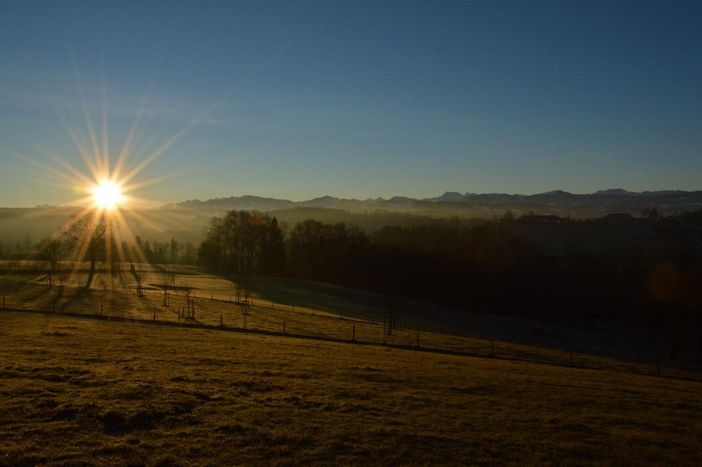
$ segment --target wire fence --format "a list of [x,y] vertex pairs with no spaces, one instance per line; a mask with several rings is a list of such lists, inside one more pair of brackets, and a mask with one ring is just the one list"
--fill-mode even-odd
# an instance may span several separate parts
[[139,292],[132,286],[87,289],[58,285],[30,284],[3,280],[0,286],[0,305],[4,311],[21,311],[60,314],[95,319],[106,319],[229,331],[271,334],[349,343],[366,344],[449,354],[555,365],[586,369],[616,371],[671,378],[702,381],[702,371],[698,367],[669,361],[629,360],[503,341],[405,326],[400,319],[393,317],[383,321],[340,316],[328,310],[288,303],[280,303],[258,297],[218,296],[176,287],[151,288]]

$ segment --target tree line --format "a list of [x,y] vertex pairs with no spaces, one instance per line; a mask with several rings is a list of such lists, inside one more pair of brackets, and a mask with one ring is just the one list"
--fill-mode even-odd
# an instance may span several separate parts
[[520,317],[594,322],[619,321],[672,334],[693,329],[702,337],[702,304],[698,291],[702,289],[702,265],[699,248],[685,238],[688,227],[676,227],[684,217],[658,219],[642,226],[660,237],[655,249],[632,248],[592,254],[568,250],[553,254],[547,247],[527,242],[510,220],[477,225],[453,219],[426,225],[387,226],[369,233],[353,225],[342,223],[329,224],[313,220],[305,220],[283,230],[275,218],[258,212],[232,211],[225,216],[213,219],[199,251],[200,264],[211,270],[227,274],[267,274],[320,281],[393,295],[422,299],[472,311],[507,314]]
[[[173,238],[166,242],[143,240],[138,236],[133,239],[124,239],[115,233],[115,226],[104,217],[96,220],[91,216],[74,216],[67,228],[52,235],[33,242],[30,236],[26,235],[22,243],[9,250],[0,242],[0,259],[14,261],[32,260],[42,262],[48,265],[47,280],[52,283],[55,277],[62,277],[74,266],[74,262],[88,262],[88,276],[85,286],[90,287],[99,266],[116,274],[120,269],[120,263],[137,263],[194,265],[198,264],[198,248],[191,242],[180,242]],[[36,266],[30,263],[23,266],[32,268]]]
[[[575,223],[554,222],[551,218],[520,217],[516,223],[513,215],[479,224],[454,219],[434,220],[428,224],[388,225],[370,232],[348,223],[326,223],[310,219],[282,226],[276,218],[256,211],[233,211],[211,220],[204,240],[199,247],[173,239],[167,242],[137,240],[120,244],[121,258],[117,254],[116,236],[106,235],[107,225],[90,226],[78,221],[62,236],[47,238],[34,245],[29,238],[18,248],[49,264],[52,276],[59,271],[61,261],[70,260],[82,251],[82,259],[89,264],[88,286],[98,263],[113,270],[117,261],[183,264],[199,264],[211,271],[227,275],[272,275],[312,280],[435,302],[476,312],[499,313],[522,317],[591,322],[618,321],[671,334],[696,332],[702,337],[702,241],[702,212],[663,217],[653,212],[643,220],[605,217],[601,222]],[[609,239],[582,237],[583,250],[564,247],[554,254],[550,242],[572,231],[631,232],[658,238],[647,246],[601,250]],[[548,234],[536,245],[527,238],[535,232]]]
[[199,250],[199,260],[203,266],[217,272],[235,274],[249,274],[280,275],[285,272],[285,255],[283,241],[283,233],[275,217],[271,217],[256,211],[230,211],[225,216],[213,218],[210,223],[206,238],[202,243]]

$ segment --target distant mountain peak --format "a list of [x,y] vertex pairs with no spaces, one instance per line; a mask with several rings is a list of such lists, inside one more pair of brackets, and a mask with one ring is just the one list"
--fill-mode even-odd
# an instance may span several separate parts
[[168,208],[192,208],[215,209],[233,209],[264,210],[279,209],[293,206],[294,202],[288,200],[264,197],[253,195],[244,195],[240,196],[235,196],[214,198],[203,201],[198,199],[181,202],[164,206]]
[[[563,190],[557,189],[556,190],[552,190],[547,192],[542,193],[539,195],[555,196],[563,195],[566,196],[572,195],[572,193]],[[534,195],[537,196],[539,196],[538,195]]]
[[677,190],[633,192],[620,188],[611,188],[588,194],[576,194],[561,190],[554,190],[543,193],[528,195],[500,193],[488,193],[482,194],[448,191],[438,197],[421,199],[399,196],[388,198],[376,198],[363,200],[338,198],[330,195],[326,195],[305,201],[296,202],[288,200],[249,195],[210,199],[205,201],[191,200],[163,207],[220,210],[249,210],[270,211],[299,208],[340,209],[352,212],[362,212],[377,209],[395,211],[425,213],[437,210],[444,212],[448,210],[474,215],[489,210],[498,211],[535,212],[553,214],[578,214],[588,217],[615,212],[626,212],[638,215],[642,209],[656,208],[664,212],[677,212],[688,211],[702,208],[702,191],[681,191]]
[[306,203],[319,202],[320,202],[336,201],[340,199],[329,195],[325,195],[323,196],[317,197],[306,201]]
[[624,189],[620,188],[613,188],[611,189],[599,190],[592,194],[598,196],[622,196],[635,195],[638,193],[628,191]]
[[447,191],[442,195],[438,197],[430,199],[433,201],[450,202],[459,202],[464,200],[466,195],[462,194],[463,193]]

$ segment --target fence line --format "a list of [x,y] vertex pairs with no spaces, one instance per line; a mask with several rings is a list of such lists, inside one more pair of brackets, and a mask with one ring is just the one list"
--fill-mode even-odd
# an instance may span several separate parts
[[[215,330],[315,340],[329,342],[379,346],[398,349],[477,358],[489,358],[497,360],[543,364],[571,368],[594,370],[606,370],[620,372],[631,372],[643,375],[702,382],[702,374],[690,368],[670,367],[663,367],[659,360],[653,363],[595,356],[529,346],[524,346],[533,351],[544,351],[554,353],[565,353],[569,357],[562,360],[554,357],[548,358],[532,354],[519,355],[520,345],[507,342],[501,342],[501,349],[493,339],[467,338],[483,345],[484,351],[462,348],[451,348],[431,345],[432,337],[458,337],[453,335],[412,329],[396,330],[410,332],[414,342],[390,342],[384,328],[384,323],[346,319],[351,324],[344,337],[330,333],[322,333],[291,331],[286,319],[272,320],[276,323],[268,328],[247,324],[247,315],[243,315],[243,327],[225,323],[224,312],[217,313],[215,324],[207,324],[192,317],[184,319],[178,308],[169,310],[178,320],[158,319],[156,306],[150,306],[145,312],[148,317],[141,318],[115,315],[105,311],[104,305],[100,302],[99,313],[87,313],[61,310],[57,311],[54,301],[51,310],[37,309],[13,306],[8,303],[6,296],[2,296],[2,310],[9,312],[21,312],[72,317],[76,318],[166,326],[182,328]],[[362,339],[358,334],[356,325],[375,326],[378,336],[382,335],[382,340]],[[307,314],[316,318],[336,320],[333,316]],[[284,311],[276,308],[275,311]]]

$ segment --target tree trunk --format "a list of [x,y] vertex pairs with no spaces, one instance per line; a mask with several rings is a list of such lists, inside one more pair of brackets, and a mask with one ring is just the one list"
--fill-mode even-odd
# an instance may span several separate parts
[[90,268],[88,277],[87,282],[85,288],[90,288],[93,280],[96,266],[96,249],[94,245],[91,245],[89,249],[90,251]]

